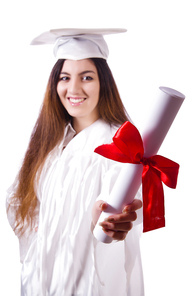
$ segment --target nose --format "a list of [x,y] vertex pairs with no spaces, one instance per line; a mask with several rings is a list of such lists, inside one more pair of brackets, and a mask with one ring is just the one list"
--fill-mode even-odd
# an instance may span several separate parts
[[80,92],[81,88],[81,84],[79,80],[80,79],[74,78],[72,78],[69,83],[69,94],[72,95],[78,95]]

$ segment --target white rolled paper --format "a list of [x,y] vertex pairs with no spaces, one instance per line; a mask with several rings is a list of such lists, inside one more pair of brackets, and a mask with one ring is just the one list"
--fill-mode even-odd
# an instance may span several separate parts
[[[156,96],[151,110],[149,110],[148,115],[140,131],[143,140],[144,148],[144,156],[148,157],[156,155],[162,143],[174,120],[185,98],[183,94],[173,89],[165,87],[159,87],[159,89]],[[102,222],[111,215],[121,213],[124,206],[132,202],[142,182],[142,178],[143,164],[125,164],[124,168],[121,172],[112,190],[110,195],[107,200],[108,206],[107,210],[101,214],[93,232],[96,239],[102,242],[107,243],[111,243],[112,239],[105,234],[102,229],[99,223]]]

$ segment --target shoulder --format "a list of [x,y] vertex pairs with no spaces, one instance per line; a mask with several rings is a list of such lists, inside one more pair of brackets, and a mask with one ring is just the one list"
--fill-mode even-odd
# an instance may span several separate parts
[[108,123],[105,121],[101,119],[100,119],[94,123],[91,127],[91,131],[95,139],[97,139],[97,141],[103,144],[111,143],[114,136],[116,132],[120,126],[116,126],[112,124]]
[[66,149],[67,153],[69,150],[72,154],[77,151],[83,152],[90,155],[94,150],[97,147],[104,144],[108,144],[112,143],[113,136],[114,136],[118,128],[118,127],[112,125],[108,123],[101,119],[99,119],[91,125],[83,130],[72,139],[67,146]]

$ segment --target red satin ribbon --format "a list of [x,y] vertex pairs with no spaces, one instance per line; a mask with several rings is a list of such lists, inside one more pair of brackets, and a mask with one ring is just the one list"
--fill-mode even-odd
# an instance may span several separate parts
[[164,195],[162,182],[170,188],[176,188],[179,168],[178,164],[160,155],[155,155],[148,158],[143,157],[144,151],[143,142],[138,130],[134,125],[127,121],[118,129],[113,139],[113,143],[101,145],[95,149],[95,152],[107,158],[124,163],[143,164],[142,182],[143,198],[143,232],[145,232],[165,226],[164,207]]

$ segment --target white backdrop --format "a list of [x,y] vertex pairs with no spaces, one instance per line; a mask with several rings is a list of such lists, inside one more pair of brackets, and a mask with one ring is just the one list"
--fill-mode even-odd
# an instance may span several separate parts
[[196,96],[195,88],[196,80],[196,36],[195,0],[185,0],[142,0],[138,1],[128,0],[71,1],[53,0],[16,1],[11,0],[0,3],[0,19],[1,53],[0,57],[1,93],[0,123],[1,142],[0,223],[1,242],[0,247],[0,269],[1,277],[0,294],[20,296],[20,268],[18,248],[18,241],[8,224],[5,211],[5,192],[12,182],[17,172],[28,143],[30,134],[38,114],[45,90],[49,74],[54,63],[51,46],[30,46],[29,44],[33,38],[43,32],[53,28],[74,27],[118,27],[127,28],[129,32],[119,35],[106,37],[110,50],[110,56],[108,62],[112,70],[124,103],[130,115],[138,127],[142,122],[154,94],[159,86],[168,86],[186,94],[186,99],[159,152],[158,153],[179,163],[181,167],[176,191],[165,187],[166,228],[143,234],[141,241],[142,256],[146,291],[146,296],[196,295],[195,279],[196,251],[195,223],[196,195],[194,186],[196,175],[194,171],[196,146],[195,133],[196,123],[195,114],[196,106],[195,102]]

